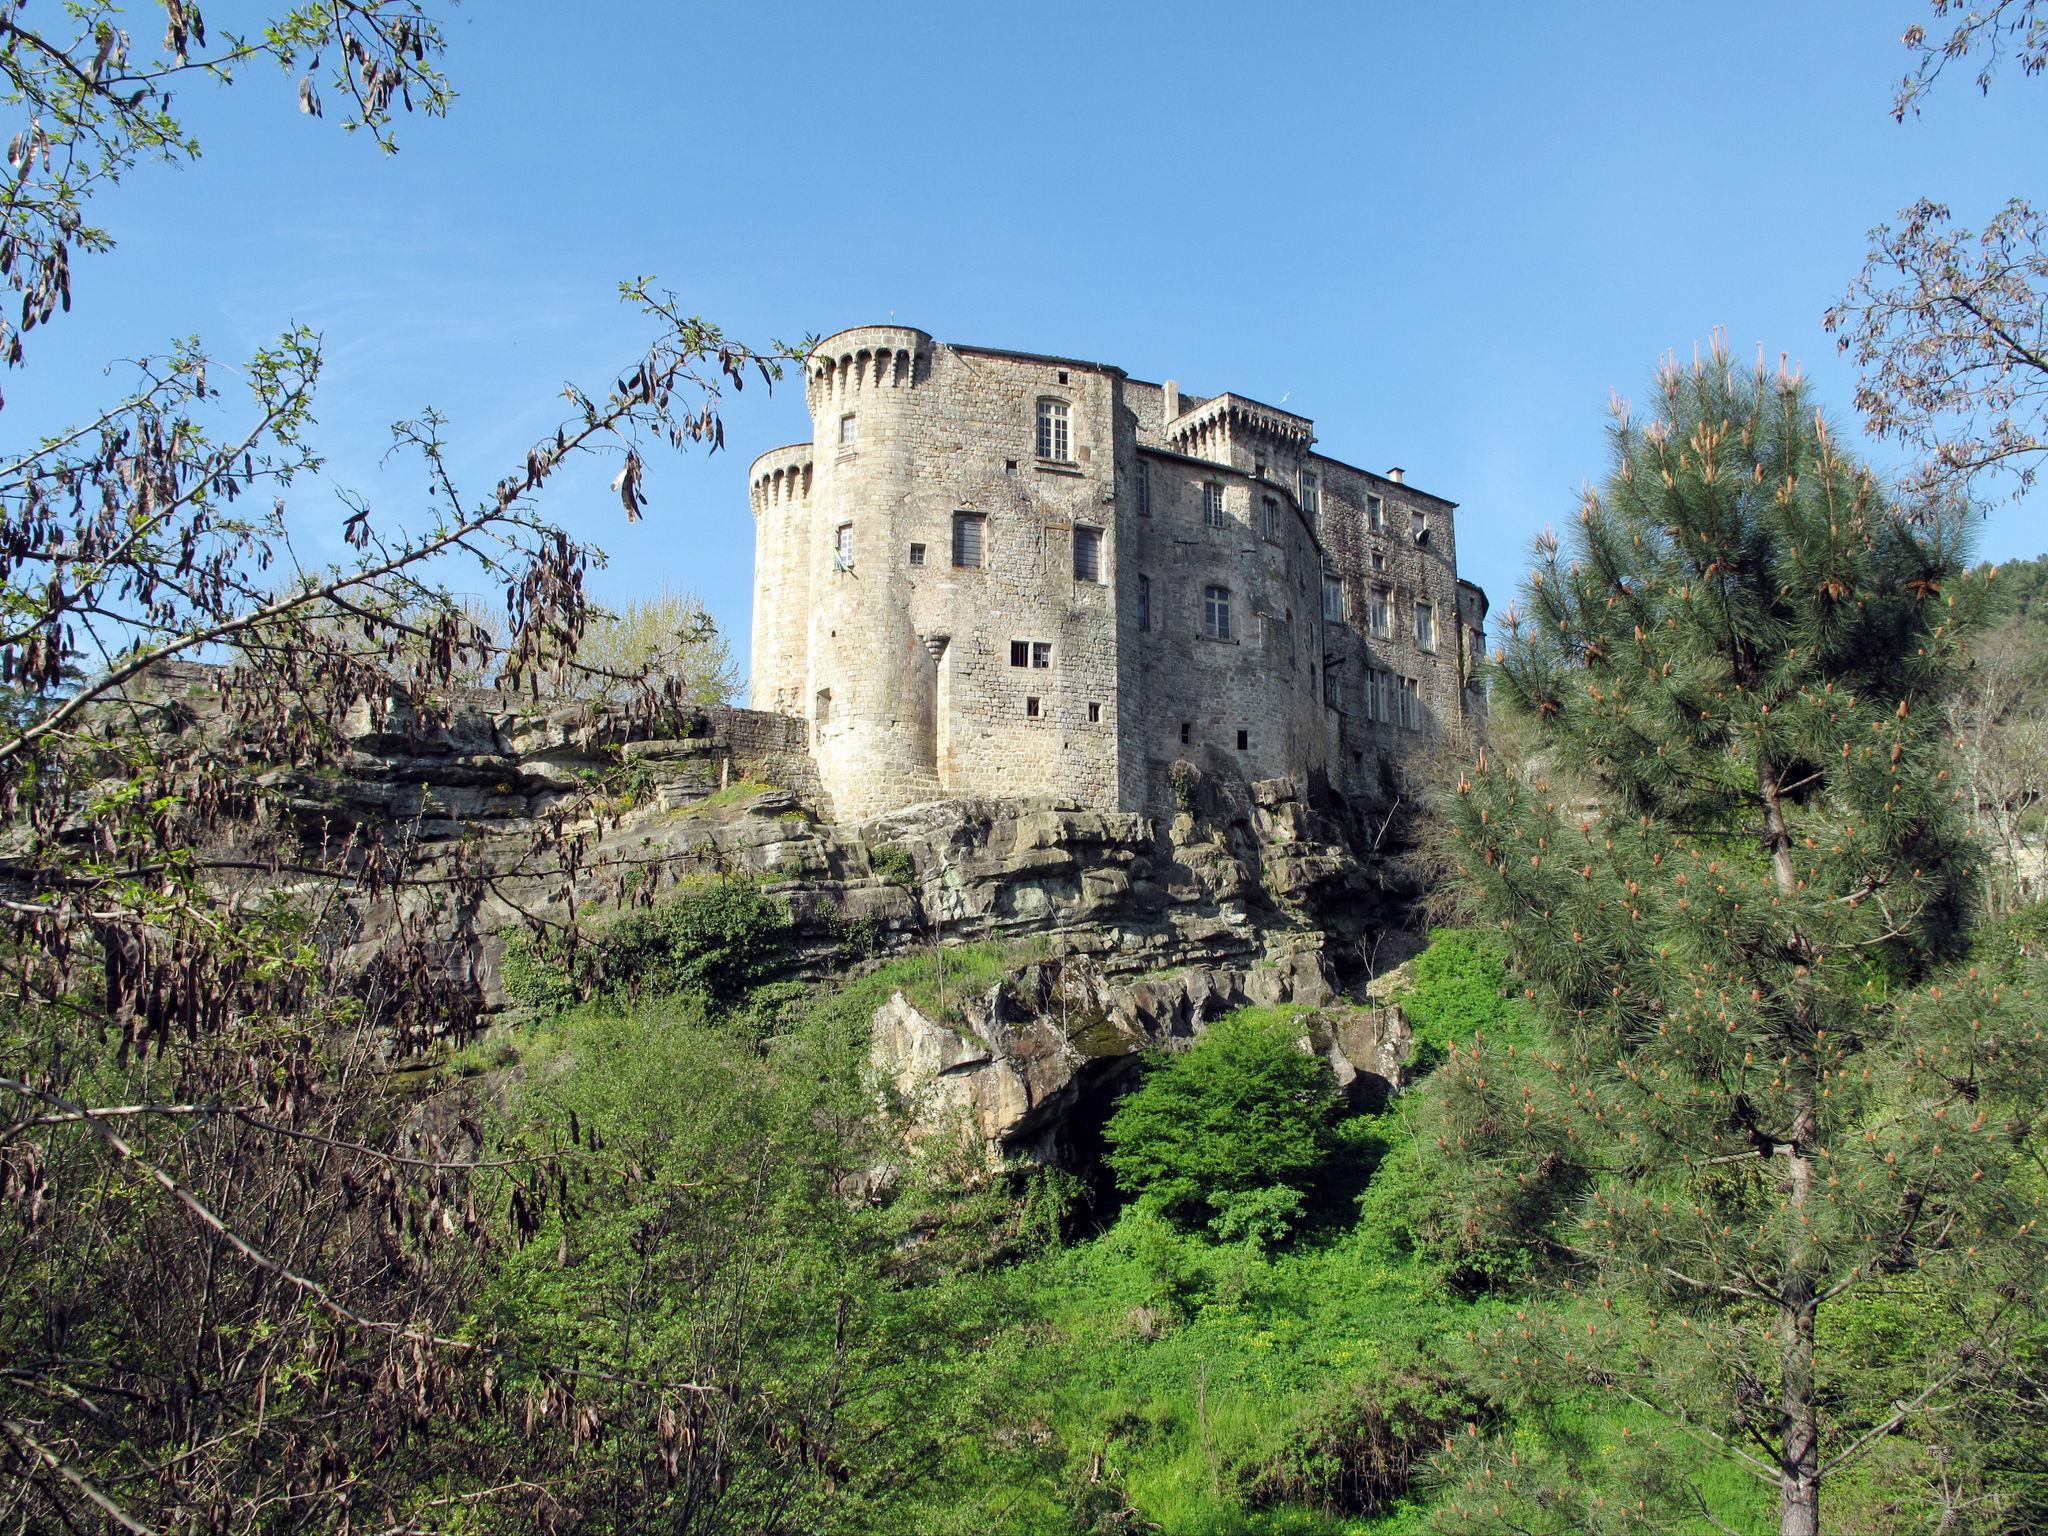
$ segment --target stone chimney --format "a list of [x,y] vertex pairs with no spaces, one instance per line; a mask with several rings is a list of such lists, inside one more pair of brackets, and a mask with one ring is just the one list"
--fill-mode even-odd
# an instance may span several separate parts
[[1181,414],[1180,391],[1177,381],[1169,379],[1163,384],[1163,423],[1170,423]]
[[1405,470],[1398,465],[1387,470],[1386,478],[1394,484],[1405,484]]

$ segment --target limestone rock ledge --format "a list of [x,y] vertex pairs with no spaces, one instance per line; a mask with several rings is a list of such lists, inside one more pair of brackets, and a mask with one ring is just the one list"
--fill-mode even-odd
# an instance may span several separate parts
[[1307,960],[1249,973],[1190,968],[1163,978],[1116,984],[1085,958],[1036,963],[959,1003],[956,1017],[934,1017],[897,992],[876,1011],[869,1055],[892,1109],[914,1138],[964,1134],[981,1143],[992,1162],[1057,1160],[1085,1104],[1104,1101],[1145,1050],[1186,1048],[1219,1016],[1251,1002],[1303,1003],[1301,1048],[1325,1056],[1349,1100],[1360,1107],[1377,1107],[1399,1087],[1413,1048],[1413,1036],[1398,1007],[1348,1005],[1337,999],[1319,965]]
[[[342,756],[316,767],[275,764],[258,781],[308,843],[403,842],[438,883],[399,912],[366,898],[353,910],[349,947],[367,963],[400,919],[436,938],[452,980],[475,985],[488,1008],[502,1007],[504,942],[535,914],[602,919],[607,906],[693,876],[724,872],[756,880],[787,903],[795,922],[794,974],[818,975],[859,954],[880,955],[933,943],[1044,937],[1054,951],[1086,957],[1111,980],[1179,968],[1234,974],[1247,998],[1298,974],[1353,980],[1411,952],[1405,898],[1371,850],[1374,808],[1311,798],[1285,779],[1248,784],[1209,778],[1172,818],[1090,809],[1062,800],[955,798],[918,805],[858,823],[836,822],[805,750],[803,721],[732,708],[694,711],[654,734],[603,710],[478,691],[431,717],[400,696],[361,702],[349,713]],[[222,731],[216,668],[167,663],[137,693],[167,736]]]

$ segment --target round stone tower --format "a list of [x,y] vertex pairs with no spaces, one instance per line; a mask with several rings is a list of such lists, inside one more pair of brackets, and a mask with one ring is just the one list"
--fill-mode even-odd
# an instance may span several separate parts
[[[935,793],[933,655],[912,625],[906,525],[922,442],[921,389],[931,376],[932,337],[908,327],[868,326],[843,331],[821,342],[808,361],[805,387],[815,432],[809,512],[808,693],[800,712],[811,719],[813,752],[826,783],[849,787],[834,794],[845,815],[862,816],[930,797]],[[933,561],[947,559],[945,550],[931,550]]]
[[757,457],[750,471],[751,506],[757,522],[749,701],[755,710],[788,715],[805,715],[811,568],[810,506],[814,473],[812,444],[803,442],[774,449]]

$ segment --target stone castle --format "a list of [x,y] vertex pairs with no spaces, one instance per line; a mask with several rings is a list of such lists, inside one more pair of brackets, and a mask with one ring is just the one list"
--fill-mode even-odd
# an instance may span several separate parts
[[1311,420],[1233,393],[1202,397],[1098,363],[949,343],[895,325],[858,327],[826,338],[808,358],[805,385],[815,438],[762,454],[750,470],[756,541],[751,706],[806,721],[818,775],[838,817],[854,821],[937,798],[1053,796],[1099,810],[1170,810],[1177,764],[1246,780],[1288,780],[1306,793],[1371,794],[1387,762],[1484,720],[1474,667],[1482,653],[1486,596],[1457,574],[1453,503],[1409,485],[1398,468],[1379,475],[1316,452]]

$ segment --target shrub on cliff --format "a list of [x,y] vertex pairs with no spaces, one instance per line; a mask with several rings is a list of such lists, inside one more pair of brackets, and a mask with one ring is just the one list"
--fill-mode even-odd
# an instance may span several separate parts
[[1308,1187],[1330,1152],[1330,1124],[1337,1104],[1334,1077],[1326,1061],[1299,1049],[1297,1030],[1288,1019],[1247,1009],[1217,1022],[1189,1051],[1167,1058],[1113,1114],[1103,1133],[1111,1149],[1106,1159],[1121,1189],[1182,1227],[1202,1227],[1220,1238],[1265,1243],[1283,1238],[1301,1218]]
[[787,959],[791,918],[786,906],[746,879],[709,875],[682,882],[675,895],[647,910],[630,913],[573,946],[558,938],[533,939],[519,934],[509,944],[503,973],[506,989],[514,1000],[545,1013],[561,1011],[580,1000],[598,998],[621,1003],[647,998],[688,997],[721,1014],[744,1002],[755,988],[772,979]]

